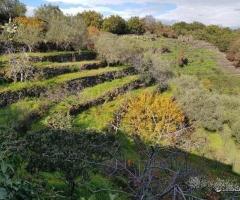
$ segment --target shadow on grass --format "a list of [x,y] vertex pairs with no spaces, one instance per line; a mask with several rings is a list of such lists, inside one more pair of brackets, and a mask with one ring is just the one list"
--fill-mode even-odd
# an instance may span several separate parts
[[[46,129],[40,131],[26,133],[18,142],[14,142],[17,146],[17,152],[21,155],[24,160],[25,170],[35,178],[31,178],[37,182],[41,181],[45,182],[44,189],[53,191],[61,194],[66,199],[76,199],[83,196],[87,199],[93,196],[97,199],[110,200],[111,194],[117,194],[120,199],[138,199],[139,191],[142,191],[142,182],[150,179],[146,178],[151,175],[151,181],[149,182],[150,192],[154,195],[167,193],[161,199],[167,199],[171,197],[175,194],[175,187],[181,186],[183,192],[193,195],[201,193],[201,198],[206,198],[209,196],[222,198],[222,194],[215,191],[213,185],[208,186],[204,185],[203,188],[192,188],[187,184],[189,180],[203,179],[211,184],[219,179],[235,180],[240,184],[240,177],[232,172],[231,166],[206,158],[185,152],[177,148],[157,146],[149,146],[142,141],[129,139],[125,134],[120,133],[116,134],[91,131],[79,131]],[[154,165],[150,165],[157,170],[145,167],[149,162],[154,149]],[[170,183],[174,188],[167,191]],[[173,173],[177,175],[174,179]],[[157,181],[156,185],[153,181]],[[135,181],[142,180],[138,182]]]

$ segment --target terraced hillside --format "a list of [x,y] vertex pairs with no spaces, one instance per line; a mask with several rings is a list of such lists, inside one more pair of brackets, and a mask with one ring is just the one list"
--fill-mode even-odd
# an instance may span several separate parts
[[[1,138],[8,138],[10,132],[15,131],[23,135],[29,133],[32,140],[36,140],[36,150],[39,143],[44,146],[44,130],[49,129],[57,131],[71,130],[75,133],[89,132],[93,131],[104,135],[110,131],[121,133],[117,136],[121,144],[121,152],[127,160],[139,161],[139,149],[124,133],[125,124],[121,124],[121,120],[116,119],[118,113],[122,106],[132,98],[148,92],[153,92],[157,90],[157,86],[144,84],[134,69],[130,66],[109,66],[104,62],[96,59],[95,54],[87,52],[80,54],[72,52],[53,52],[51,53],[34,53],[30,55],[37,73],[42,75],[35,80],[14,83],[10,80],[6,81],[4,76],[8,68],[6,63],[7,57],[2,57],[1,74],[4,80],[0,86],[0,128]],[[200,128],[195,129],[189,141],[192,146],[187,149],[193,167],[213,177],[219,177],[224,170],[224,177],[232,177],[239,179],[238,175],[232,172],[239,173],[240,165],[238,157],[240,150],[240,145],[235,142],[228,133],[229,127],[225,126],[221,132],[213,132]],[[240,90],[240,78],[229,74],[224,74],[217,62],[217,53],[205,48],[192,48],[185,44],[174,40],[160,40],[152,43],[141,41],[140,45],[146,48],[158,48],[169,45],[172,52],[163,56],[167,60],[174,60],[183,48],[190,64],[184,68],[173,68],[175,74],[197,76],[205,86],[222,94],[229,94],[236,95]],[[63,179],[64,175],[61,171],[55,170],[38,160],[43,166],[39,167],[41,171],[29,173],[24,167],[24,161],[20,162],[22,166],[18,174],[38,183],[46,184],[47,191],[51,197],[52,191],[57,191],[60,195],[55,199],[65,199],[67,183]],[[103,185],[116,191],[125,180],[118,179],[112,180],[99,173],[95,173],[93,167],[88,184],[97,190]],[[89,187],[77,188],[76,196],[81,197],[89,197]],[[160,95],[173,98],[176,85],[172,84],[170,88]],[[96,199],[107,199],[105,192],[100,192]],[[79,146],[72,141],[66,145]],[[126,199],[125,195],[121,194],[118,199]],[[166,148],[170,145],[162,143]],[[184,146],[181,150],[187,151]],[[36,138],[30,134],[35,134]],[[82,180],[77,180],[80,184]],[[53,146],[56,145],[53,140]],[[67,142],[69,138],[65,138]]]

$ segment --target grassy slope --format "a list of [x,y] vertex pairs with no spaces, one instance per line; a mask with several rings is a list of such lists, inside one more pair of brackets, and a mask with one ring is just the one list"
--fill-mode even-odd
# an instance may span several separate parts
[[[183,74],[197,76],[207,88],[212,90],[219,94],[227,94],[236,95],[240,94],[240,77],[234,75],[229,73],[224,72],[218,64],[217,57],[217,53],[212,50],[201,48],[193,48],[188,45],[179,45],[178,41],[172,42],[166,42],[169,40],[165,40],[167,45],[171,48],[172,52],[170,54],[164,55],[168,60],[176,60],[177,56],[180,51],[184,50],[185,55],[189,60],[189,64],[183,68],[176,66],[174,67],[176,74]],[[198,129],[194,134],[194,140],[205,138],[207,142],[203,149],[193,150],[196,155],[204,156],[208,158],[217,160],[226,164],[232,165],[234,172],[240,173],[240,160],[239,156],[240,152],[240,146],[232,137],[228,126],[226,125],[223,131],[213,133],[202,129]]]
[[80,129],[93,129],[99,131],[103,131],[113,119],[114,114],[125,101],[131,96],[136,95],[142,92],[147,90],[148,91],[156,89],[154,88],[156,87],[151,87],[149,88],[139,89],[131,91],[124,95],[119,96],[116,100],[104,103],[104,104],[99,106],[93,107],[86,111],[76,116],[74,120],[74,126]]
[[134,76],[129,76],[111,81],[106,82],[95,86],[94,87],[86,88],[82,91],[74,95],[69,96],[59,103],[53,106],[45,116],[45,117],[34,124],[32,128],[33,130],[37,130],[45,127],[47,122],[46,122],[49,117],[53,114],[57,112],[64,112],[62,113],[68,112],[71,106],[83,103],[100,97],[108,92],[134,81],[138,79],[138,75],[132,75]]
[[35,63],[35,65],[36,67],[41,69],[46,68],[63,68],[68,67],[73,70],[75,69],[79,69],[80,68],[84,65],[89,64],[98,64],[102,62],[98,60],[93,60],[87,61],[86,59],[86,61],[70,62],[61,63],[49,62],[41,62]]
[[41,86],[45,87],[54,86],[72,80],[81,78],[94,76],[96,75],[100,75],[104,73],[118,71],[128,68],[124,66],[120,66],[118,67],[110,67],[102,68],[94,70],[86,70],[79,72],[71,73],[57,76],[53,78],[42,81],[36,81],[22,82],[7,84],[0,86],[0,92],[10,91],[14,91],[19,90],[24,88],[28,88],[36,86]]
[[[172,52],[168,54],[163,55],[164,58],[175,62],[180,51],[184,50],[186,57],[190,60],[189,65],[183,68],[179,68],[178,66],[173,66],[176,74],[185,74],[197,76],[206,86],[219,93],[232,94],[240,94],[240,78],[238,77],[223,73],[217,64],[215,53],[209,50],[201,48],[198,49],[190,47],[175,40],[169,39],[160,39],[154,42],[143,41],[139,44],[145,48],[159,48],[163,46],[169,46]],[[194,140],[198,140],[204,138],[206,139],[206,144],[203,149],[191,149],[191,153],[213,159],[215,159],[227,164],[233,164],[235,172],[240,172],[240,163],[237,159],[240,153],[240,145],[236,144],[229,132],[229,128],[226,126],[223,131],[220,132],[210,133],[205,130],[199,129],[193,134]],[[103,105],[94,107],[80,114],[74,118],[73,125],[75,129],[92,129],[100,131],[104,130],[112,120],[115,113],[123,102],[126,101],[126,98],[132,95],[140,93],[146,89],[139,89],[120,96],[115,100],[111,102],[107,102]],[[127,78],[119,79],[98,85],[94,87],[85,89],[81,94],[80,99],[76,96],[69,97],[59,104],[53,107],[49,114],[57,110],[66,109],[66,105],[70,105],[83,102],[87,100],[96,98],[102,95],[103,93],[120,86],[124,83],[134,80],[137,77],[133,76]],[[37,99],[25,99],[0,110],[0,124],[9,125],[16,121],[21,120],[24,116],[22,115],[23,111],[31,111],[38,110],[43,103]],[[7,85],[6,88],[15,90],[24,87],[29,87],[36,84],[43,85],[52,85],[59,84],[66,81],[81,77],[94,75],[99,73],[106,72],[105,70],[115,70],[120,68],[105,68],[107,69],[96,70],[62,75],[55,78],[43,81]],[[120,136],[120,140],[124,147],[124,152],[127,158],[133,159],[138,156],[131,142],[126,140]],[[42,173],[41,176],[47,180],[53,186],[65,187],[59,174]],[[99,180],[107,184],[109,182],[101,177],[94,177],[91,180],[97,184]],[[193,157],[192,160],[198,165],[202,161]],[[33,129],[39,129],[39,122],[33,126]],[[220,174],[220,171],[217,170],[213,173]],[[40,122],[44,126],[44,118]],[[171,96],[171,90],[167,92]],[[2,91],[5,90],[2,86]],[[208,167],[207,162],[205,167]],[[146,90],[150,90],[148,87]]]
[[41,112],[41,106],[43,106],[46,102],[39,99],[33,98],[26,98],[26,99],[19,101],[18,102],[8,106],[6,108],[0,109],[0,127],[3,128],[9,128],[16,125],[26,118],[30,113],[35,112]]

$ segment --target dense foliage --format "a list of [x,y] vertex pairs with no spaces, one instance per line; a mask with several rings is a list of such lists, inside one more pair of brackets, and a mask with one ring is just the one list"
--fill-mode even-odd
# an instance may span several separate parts
[[140,35],[144,33],[145,32],[144,28],[144,24],[142,20],[138,17],[131,17],[127,22],[127,26],[130,34],[135,34]]
[[[59,7],[51,5],[43,5],[36,10],[33,17],[25,17],[18,13],[14,19],[4,25],[1,30],[1,47],[9,53],[0,57],[0,151],[4,151],[7,155],[3,160],[0,156],[0,199],[71,199],[92,200],[161,199],[187,199],[196,196],[206,199],[227,199],[222,194],[212,191],[213,185],[199,189],[188,183],[192,180],[198,180],[198,176],[207,175],[204,180],[218,183],[218,177],[233,179],[238,176],[232,173],[231,164],[235,172],[240,172],[239,166],[240,120],[240,78],[228,74],[219,67],[219,59],[224,59],[221,64],[225,65],[224,56],[209,44],[198,40],[204,40],[217,46],[220,50],[228,53],[228,58],[238,66],[240,62],[240,51],[239,32],[213,25],[209,26],[196,22],[190,24],[183,22],[167,26],[151,16],[141,17],[132,17],[126,20],[117,15],[104,18],[101,13],[93,11],[85,11],[74,16],[66,16]],[[55,50],[52,52],[27,52],[26,51],[44,51]]]
[[25,5],[19,2],[19,0],[1,0],[0,3],[0,24],[2,24],[9,21],[10,18],[14,18],[20,16],[24,16],[26,11],[26,9]]
[[125,20],[121,17],[116,15],[116,16],[113,15],[109,17],[105,19],[104,18],[103,26],[103,30],[109,32],[116,34],[122,34],[126,33],[127,26]]
[[158,94],[147,93],[142,94],[135,98],[129,100],[127,104],[126,113],[123,118],[123,122],[127,132],[131,135],[140,137],[143,141],[147,141],[153,143],[160,143],[167,139],[174,140],[175,136],[175,132],[183,128],[184,126],[184,115],[177,103],[170,98],[162,96]]
[[103,20],[103,16],[102,14],[95,11],[85,11],[77,15],[81,16],[84,22],[87,27],[97,27],[95,28],[100,29],[102,28]]
[[223,120],[222,111],[220,105],[220,101],[218,97],[212,94],[205,89],[201,87],[200,83],[195,78],[189,77],[182,77],[178,79],[174,83],[177,87],[175,94],[178,102],[179,102],[187,116],[192,120],[196,122],[201,126],[211,131],[215,131],[223,128]]
[[35,172],[39,170],[52,172],[58,170],[63,173],[66,181],[69,187],[67,197],[75,198],[77,188],[81,186],[81,184],[85,183],[89,176],[92,171],[100,166],[102,162],[111,158],[114,154],[116,150],[115,143],[115,138],[111,134],[106,135],[98,133],[90,132],[75,133],[62,130],[56,130],[44,130],[37,133],[33,133],[29,134],[26,138],[26,144],[23,151],[23,156],[28,160],[28,164],[27,168],[31,173]]

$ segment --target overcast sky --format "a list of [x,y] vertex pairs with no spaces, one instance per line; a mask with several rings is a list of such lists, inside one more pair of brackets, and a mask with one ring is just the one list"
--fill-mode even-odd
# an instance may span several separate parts
[[26,4],[28,8],[28,15],[31,15],[36,7],[42,4],[47,4],[49,3],[58,5],[62,9],[65,14],[73,15],[79,12],[86,10],[95,10],[107,16],[114,14],[118,14],[125,18],[128,18],[132,16],[139,16],[152,15],[157,18],[165,22],[185,21],[188,22],[197,21],[201,22],[205,24],[216,24],[224,26],[235,27],[240,27],[240,0],[21,0]]

